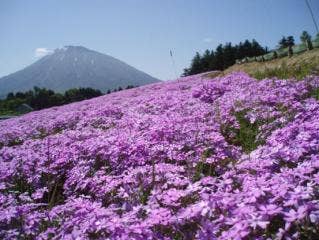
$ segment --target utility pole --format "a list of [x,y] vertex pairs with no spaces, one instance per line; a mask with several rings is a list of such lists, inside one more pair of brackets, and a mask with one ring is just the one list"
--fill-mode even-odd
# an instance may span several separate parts
[[172,64],[173,66],[176,79],[178,78],[176,68],[175,62],[173,56],[172,50],[170,50],[170,55],[172,60]]
[[311,15],[312,19],[316,29],[318,35],[319,31],[318,26],[316,21],[312,10],[308,0],[305,0],[307,6]]

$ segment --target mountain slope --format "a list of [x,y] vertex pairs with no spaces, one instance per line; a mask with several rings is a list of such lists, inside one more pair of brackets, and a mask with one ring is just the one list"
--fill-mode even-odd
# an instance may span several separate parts
[[0,96],[3,96],[9,92],[23,91],[31,89],[35,86],[48,88],[58,92],[62,92],[68,89],[78,87],[91,87],[105,92],[109,89],[113,89],[119,87],[125,87],[128,85],[137,85],[139,86],[159,81],[159,80],[115,58],[80,46],[68,46],[63,48],[55,50],[53,54],[47,55],[24,69],[4,77],[0,79]]

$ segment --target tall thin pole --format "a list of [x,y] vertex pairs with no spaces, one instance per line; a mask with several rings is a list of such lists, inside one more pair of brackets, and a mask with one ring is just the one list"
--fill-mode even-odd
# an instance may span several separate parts
[[176,68],[175,62],[173,56],[172,50],[170,50],[170,54],[172,61],[173,66],[176,79],[178,78]]
[[317,24],[313,13],[310,5],[308,1],[309,0],[305,0],[307,6],[309,10],[314,24],[316,29],[317,33],[319,33],[318,25]]

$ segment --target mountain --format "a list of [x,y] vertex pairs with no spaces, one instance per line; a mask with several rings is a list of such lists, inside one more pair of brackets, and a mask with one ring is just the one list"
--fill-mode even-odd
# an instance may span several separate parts
[[90,87],[105,92],[109,89],[114,89],[120,87],[125,87],[129,85],[140,86],[159,81],[159,80],[115,58],[86,48],[81,46],[68,46],[57,49],[51,54],[45,56],[29,66],[21,70],[4,77],[0,78],[0,97],[4,97],[9,92],[25,91],[31,89],[35,86],[51,89],[57,92],[62,92],[70,88],[85,87]]

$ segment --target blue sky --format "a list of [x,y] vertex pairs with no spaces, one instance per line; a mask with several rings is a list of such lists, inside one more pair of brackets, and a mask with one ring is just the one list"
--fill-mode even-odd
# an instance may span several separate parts
[[[175,77],[174,69],[168,51],[173,50],[178,75],[182,73],[183,68],[188,67],[196,51],[202,52],[206,49],[213,49],[220,43],[230,42],[237,43],[246,39],[254,38],[263,45],[271,48],[275,47],[282,35],[293,35],[298,42],[301,31],[307,30],[311,35],[315,35],[315,28],[304,0],[138,0],[55,0],[49,1],[37,0],[0,0],[0,77],[21,69],[39,59],[34,52],[41,53],[38,48],[53,49],[67,45],[81,45],[110,55],[126,62],[131,65],[160,79],[171,79]],[[309,0],[316,18],[319,23],[319,0]]]

